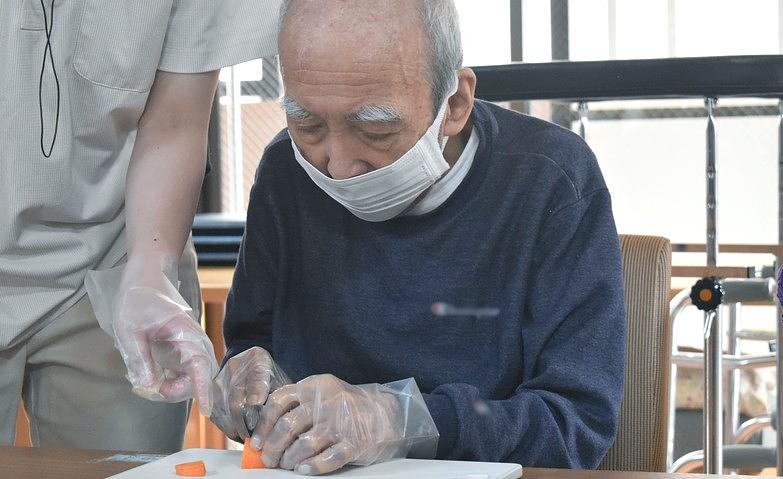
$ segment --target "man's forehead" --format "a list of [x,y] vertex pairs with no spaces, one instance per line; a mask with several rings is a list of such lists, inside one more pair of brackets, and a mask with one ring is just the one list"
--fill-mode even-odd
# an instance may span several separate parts
[[392,100],[407,102],[406,97],[417,94],[417,90],[428,88],[428,83],[423,79],[424,73],[417,60],[410,62],[403,62],[398,58],[379,56],[373,59],[358,58],[350,54],[331,53],[320,56],[298,56],[281,52],[281,60],[284,84],[287,91],[304,105],[311,97],[317,101],[321,98],[329,97],[343,103],[354,103],[353,108],[369,103],[388,103]]
[[395,88],[412,88],[426,83],[429,69],[422,59],[403,61],[397,58],[386,58],[378,56],[371,60],[364,60],[336,55],[329,58],[318,58],[314,59],[302,58],[289,59],[281,54],[281,72],[286,87],[309,92],[314,89],[331,89],[348,88],[365,90]]
[[375,12],[358,0],[349,14],[338,12],[343,2],[320,2],[298,2],[300,10],[288,18],[280,35],[280,58],[284,76],[293,76],[299,81],[313,84],[321,82],[360,84],[370,81],[400,82],[412,85],[422,77],[429,69],[427,50],[418,16],[407,8],[395,14],[383,15],[377,9],[388,10],[391,5],[381,6],[386,2],[375,2]]
[[305,66],[300,64],[290,69],[284,62],[283,67],[283,83],[287,94],[304,106],[312,108],[339,109],[343,111],[356,110],[365,105],[389,105],[400,108],[413,108],[420,103],[425,104],[430,101],[429,95],[431,88],[427,77],[422,69],[378,62],[373,64],[355,63],[340,65],[312,64]]

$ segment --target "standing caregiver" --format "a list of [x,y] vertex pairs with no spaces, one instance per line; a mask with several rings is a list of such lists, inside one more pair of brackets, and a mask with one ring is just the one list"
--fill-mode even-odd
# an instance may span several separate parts
[[0,3],[0,295],[0,444],[13,444],[18,398],[24,399],[34,445],[104,449],[174,451],[181,447],[187,416],[187,399],[194,396],[204,414],[211,413],[210,383],[217,368],[212,346],[198,324],[199,294],[194,251],[188,237],[205,168],[209,117],[220,68],[276,53],[277,0],[5,0]]

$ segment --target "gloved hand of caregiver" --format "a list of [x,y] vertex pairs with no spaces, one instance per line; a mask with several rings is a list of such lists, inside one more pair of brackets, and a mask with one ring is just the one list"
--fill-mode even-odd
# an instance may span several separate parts
[[[113,329],[115,336],[115,343],[123,358],[128,370],[128,378],[137,394],[148,399],[176,402],[195,397],[203,414],[210,416],[212,408],[211,382],[218,369],[212,344],[195,317],[192,308],[187,304],[174,286],[175,278],[170,278],[158,267],[144,263],[139,264],[131,262],[126,265],[121,281],[115,306]],[[176,277],[176,269],[168,273]]]
[[196,318],[194,312],[174,286],[178,282],[176,266],[167,267],[151,262],[131,262],[109,270],[89,272],[85,282],[95,314],[101,327],[111,336],[127,367],[127,376],[136,394],[147,399],[168,402],[179,402],[194,397],[202,413],[207,416],[211,415],[212,405],[211,381],[218,369],[212,344]]

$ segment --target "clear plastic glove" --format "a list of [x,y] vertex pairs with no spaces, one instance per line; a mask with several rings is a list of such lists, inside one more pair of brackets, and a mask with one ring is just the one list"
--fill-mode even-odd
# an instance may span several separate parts
[[218,369],[212,344],[195,317],[192,309],[182,297],[172,282],[160,269],[136,265],[126,265],[107,271],[93,271],[88,274],[86,285],[92,304],[101,327],[112,336],[127,368],[127,377],[137,395],[154,401],[179,402],[194,397],[203,415],[210,416],[212,411],[212,398],[211,383]]
[[[368,465],[407,456],[413,447],[419,447],[418,457],[426,456],[433,457],[437,444],[438,432],[414,380],[410,379],[386,385],[374,384],[353,386],[331,375],[319,375],[307,378],[294,385],[285,386],[272,393],[262,409],[260,421],[253,435],[253,447],[263,448],[263,459],[267,466],[295,470],[298,474],[313,475],[330,473],[347,465]],[[421,447],[429,451],[422,455]]]
[[253,347],[229,359],[218,374],[213,383],[214,407],[210,419],[216,425],[229,437],[240,442],[249,437],[258,422],[261,408],[271,392],[290,382],[287,376],[277,365],[266,350],[260,347]]

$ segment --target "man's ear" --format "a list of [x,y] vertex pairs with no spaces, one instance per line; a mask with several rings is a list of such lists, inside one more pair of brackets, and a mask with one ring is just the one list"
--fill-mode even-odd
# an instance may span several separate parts
[[446,136],[456,136],[463,130],[469,119],[473,110],[476,81],[475,73],[470,68],[463,68],[458,71],[458,87],[456,93],[449,98],[448,105],[448,113],[443,128],[443,134]]

